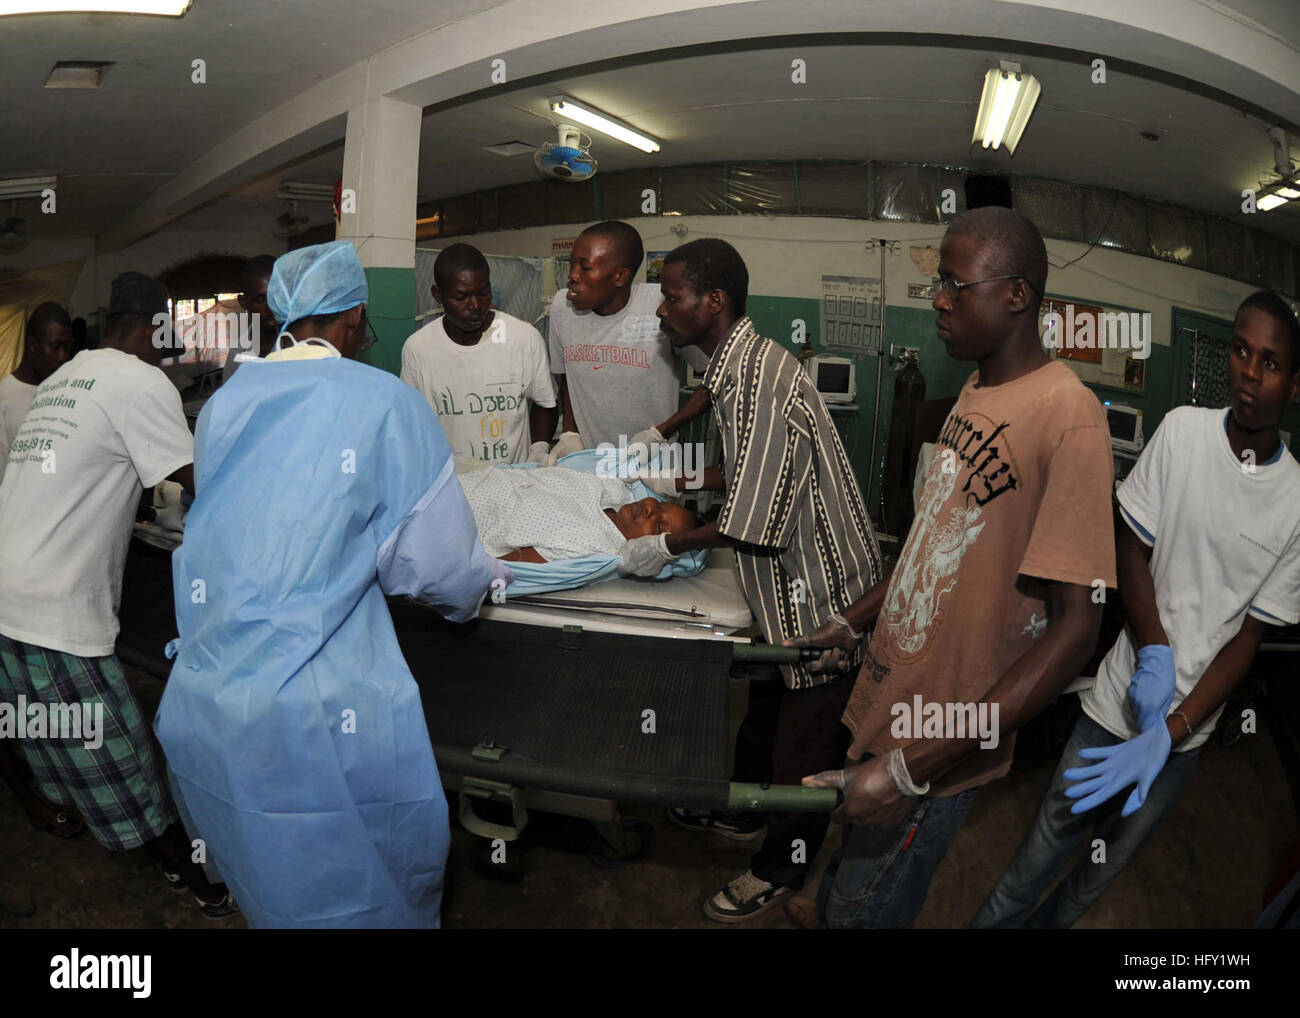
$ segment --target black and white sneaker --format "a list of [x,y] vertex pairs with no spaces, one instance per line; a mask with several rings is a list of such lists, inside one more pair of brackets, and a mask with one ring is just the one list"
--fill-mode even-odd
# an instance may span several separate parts
[[674,824],[687,830],[712,833],[740,842],[750,842],[762,836],[766,821],[761,815],[728,813],[724,811],[678,808],[669,808],[668,819]]
[[213,903],[208,903],[197,897],[195,899],[201,912],[206,918],[214,920],[223,919],[240,913],[240,910],[232,895],[227,892],[219,902]]
[[718,922],[729,923],[743,922],[756,917],[779,903],[794,892],[789,888],[775,885],[755,876],[750,870],[730,883],[704,905],[704,913],[708,918]]

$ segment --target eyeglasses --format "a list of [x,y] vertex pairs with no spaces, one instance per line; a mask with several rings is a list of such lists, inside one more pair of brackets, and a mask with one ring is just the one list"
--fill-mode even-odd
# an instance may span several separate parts
[[934,276],[932,282],[937,291],[945,292],[954,299],[958,298],[964,289],[983,283],[1012,279],[1022,279],[1033,292],[1038,295],[1038,289],[1024,276],[1017,274],[996,276],[967,282],[958,282],[952,279],[941,276]]
[[359,349],[360,354],[366,352],[375,346],[375,344],[379,341],[379,337],[373,326],[367,314],[363,312],[363,316],[366,324],[367,336]]

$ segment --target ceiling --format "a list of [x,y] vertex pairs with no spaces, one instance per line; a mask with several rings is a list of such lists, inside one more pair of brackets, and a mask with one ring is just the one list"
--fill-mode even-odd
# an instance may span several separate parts
[[[517,139],[535,145],[554,138],[546,98],[561,92],[593,104],[661,139],[663,152],[650,157],[597,134],[593,149],[603,172],[662,164],[777,159],[839,159],[929,162],[1059,178],[1124,190],[1225,216],[1239,211],[1240,191],[1272,175],[1272,149],[1259,116],[1235,108],[1230,97],[1202,95],[1200,87],[1130,65],[1109,67],[1106,85],[1091,84],[1088,55],[1059,48],[1001,49],[996,41],[913,36],[887,41],[859,36],[742,43],[705,52],[681,49],[560,74],[512,90],[431,109],[423,119],[418,193],[422,201],[536,178],[529,155],[501,158],[483,146]],[[200,155],[267,110],[362,58],[431,28],[494,6],[481,0],[438,0],[436,15],[425,0],[283,0],[274,4],[197,0],[186,18],[29,17],[0,20],[0,138],[0,177],[58,173],[60,215],[39,223],[42,233],[83,236],[100,233]],[[1015,157],[969,145],[982,75],[1000,59],[1016,59],[1044,85],[1038,107]],[[280,210],[274,196],[280,179],[332,182],[343,170],[342,140],[289,167],[231,190],[233,198],[265,209],[268,225]],[[1300,49],[1300,4],[1292,0],[1203,0],[1208,6],[1233,9]],[[50,66],[60,58],[116,61],[99,92],[42,90]],[[1293,205],[1249,218],[1248,224],[1300,243],[1300,209]],[[206,60],[208,84],[190,84],[191,60]],[[790,61],[807,61],[807,85],[790,83]],[[198,210],[177,225],[220,221],[210,210]],[[327,220],[328,205],[299,210]],[[1291,134],[1292,155],[1300,162],[1300,134]],[[1142,140],[1141,131],[1154,131],[1159,141]]]

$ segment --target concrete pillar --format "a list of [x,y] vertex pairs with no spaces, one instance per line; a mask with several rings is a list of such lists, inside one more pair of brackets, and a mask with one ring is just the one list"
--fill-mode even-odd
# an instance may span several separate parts
[[344,202],[337,238],[353,242],[366,272],[370,295],[368,313],[380,340],[364,358],[371,364],[398,373],[402,343],[415,330],[414,255],[421,107],[378,95],[351,109],[348,113],[343,176]]

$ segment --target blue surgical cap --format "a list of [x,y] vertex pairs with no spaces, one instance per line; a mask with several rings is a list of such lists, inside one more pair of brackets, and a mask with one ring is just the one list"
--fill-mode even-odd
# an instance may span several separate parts
[[285,328],[303,318],[333,314],[368,302],[368,290],[363,268],[352,244],[345,240],[293,250],[275,261],[267,292],[267,301],[276,318]]

